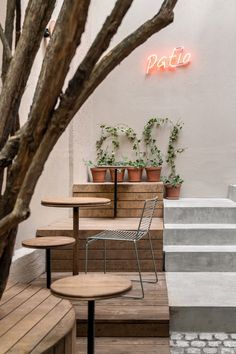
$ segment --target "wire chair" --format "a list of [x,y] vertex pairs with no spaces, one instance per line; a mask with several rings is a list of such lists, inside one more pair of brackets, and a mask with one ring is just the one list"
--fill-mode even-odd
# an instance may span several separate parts
[[[133,242],[134,247],[136,256],[138,273],[139,273],[139,280],[141,288],[141,296],[130,296],[126,295],[123,297],[128,297],[136,299],[144,299],[144,289],[143,282],[152,283],[157,283],[158,279],[156,265],[154,255],[153,247],[151,237],[149,232],[153,216],[157,201],[157,196],[156,198],[145,200],[143,209],[139,224],[138,229],[134,231],[118,230],[106,230],[99,233],[93,236],[88,237],[86,241],[86,251],[85,270],[86,274],[88,270],[88,259],[89,243],[99,240],[104,240],[104,273],[106,273],[106,240],[113,241],[120,241]],[[137,242],[147,235],[149,239],[150,250],[152,257],[153,264],[155,276],[155,280],[144,280],[142,277],[140,263],[139,255],[137,246]],[[132,281],[137,281],[136,279]]]

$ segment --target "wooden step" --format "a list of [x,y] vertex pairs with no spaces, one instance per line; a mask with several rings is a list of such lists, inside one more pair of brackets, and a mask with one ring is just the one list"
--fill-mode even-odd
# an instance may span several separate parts
[[[126,337],[106,337],[102,338],[95,338],[95,348],[96,354],[119,354],[123,353],[128,354],[135,354],[133,353],[142,354],[170,354],[170,346],[168,338],[148,338]],[[87,354],[87,342],[86,338],[81,337],[76,339],[76,353]]]
[[[87,237],[94,235],[106,229],[117,230],[117,229],[134,230],[138,228],[139,218],[118,218],[114,219],[94,218],[80,218],[79,266],[80,271],[84,271],[85,259],[85,244]],[[133,244],[128,242],[116,241],[107,241],[107,271],[136,271],[137,267]],[[158,271],[163,270],[163,220],[159,218],[154,218],[151,227],[150,234],[153,241],[153,246],[156,258],[156,263]],[[72,270],[72,249],[70,245],[56,250],[52,250],[52,270],[58,272],[67,272]],[[68,218],[37,230],[37,236],[73,236],[72,225],[72,219]],[[92,271],[103,271],[103,249],[104,245],[102,241],[95,241],[90,247],[89,260],[89,269]],[[141,262],[141,267],[143,271],[152,271],[153,267],[149,243],[149,239],[145,238],[138,242],[138,246]]]
[[[163,192],[164,188],[162,182],[154,183],[143,182],[139,183],[133,183],[126,182],[122,183],[118,183],[117,190],[117,218],[137,218],[141,216],[145,199],[153,198],[158,196],[158,201],[154,215],[155,217],[160,218],[163,216]],[[114,184],[109,182],[104,183],[91,183],[77,184],[73,186],[73,196],[80,197],[105,197],[113,200],[109,206],[102,206],[96,209],[88,208],[82,209],[79,216],[89,218],[101,217],[112,218],[114,214],[113,210],[114,206]]]
[[[123,298],[122,297],[98,301],[96,303],[96,337],[169,337],[169,309],[166,282],[164,273],[159,273],[159,282],[156,284],[144,283],[145,294],[145,298],[142,300]],[[77,326],[77,336],[86,336],[87,324],[87,303],[82,301],[72,301],[76,312]],[[133,282],[133,288],[130,294],[136,295],[140,295],[140,286],[139,282]],[[116,273],[114,274],[125,276],[131,279],[138,279],[137,273]],[[52,273],[52,281],[68,275],[64,273]],[[33,283],[38,284],[45,284],[45,275]],[[146,279],[154,279],[153,273],[144,273],[143,276]]]

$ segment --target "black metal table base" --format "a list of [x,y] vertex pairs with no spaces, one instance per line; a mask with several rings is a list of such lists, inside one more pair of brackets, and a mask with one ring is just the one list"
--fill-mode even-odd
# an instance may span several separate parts
[[114,179],[114,219],[117,215],[117,170],[119,169],[115,168],[114,171],[115,174]]
[[50,289],[51,283],[51,252],[50,248],[46,248],[46,280],[47,288]]
[[94,354],[94,346],[95,328],[95,301],[93,300],[89,300],[88,303],[88,321],[87,340],[87,353],[90,354]]

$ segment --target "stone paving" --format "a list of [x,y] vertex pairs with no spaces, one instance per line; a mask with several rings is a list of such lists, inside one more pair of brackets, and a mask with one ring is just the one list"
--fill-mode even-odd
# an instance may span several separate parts
[[171,354],[236,354],[236,334],[218,333],[197,333],[189,332],[183,333],[171,332],[171,339],[170,343],[171,347]]

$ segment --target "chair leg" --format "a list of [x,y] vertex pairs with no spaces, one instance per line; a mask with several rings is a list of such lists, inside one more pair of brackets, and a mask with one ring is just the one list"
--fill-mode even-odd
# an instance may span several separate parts
[[106,273],[106,240],[104,240],[104,273]]
[[142,295],[140,296],[124,295],[121,297],[136,299],[143,299],[144,297],[144,290],[142,277],[140,263],[138,252],[137,245],[136,241],[133,241],[135,250],[137,265],[139,276],[139,280],[133,280],[131,281],[136,281],[140,282],[141,290]]
[[137,245],[136,241],[134,241],[135,252],[136,254],[137,264],[139,275],[141,289],[142,293],[142,297],[140,298],[144,298],[144,291],[142,277],[140,263],[138,252]]
[[85,273],[87,273],[88,269],[88,251],[89,243],[90,242],[86,241],[86,248],[85,263]]
[[158,282],[158,278],[156,266],[155,260],[153,247],[151,237],[149,232],[148,231],[148,235],[150,247],[151,251],[153,264],[155,276],[156,280],[151,283],[156,283]]

